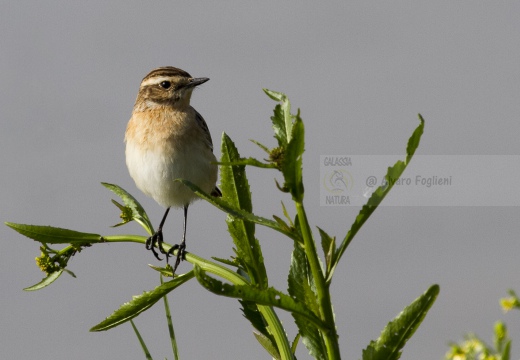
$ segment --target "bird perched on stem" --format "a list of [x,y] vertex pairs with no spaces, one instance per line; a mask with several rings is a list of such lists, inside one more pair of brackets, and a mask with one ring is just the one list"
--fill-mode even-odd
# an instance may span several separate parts
[[[186,245],[186,228],[188,207],[197,197],[190,189],[174,179],[187,179],[212,196],[221,196],[220,190],[216,187],[217,175],[216,159],[213,153],[212,139],[205,120],[190,104],[190,98],[195,87],[207,82],[210,78],[194,78],[187,72],[174,67],[160,67],[152,71],[142,80],[130,120],[127,127],[125,136],[126,148],[126,163],[130,174],[138,188],[144,193],[166,208],[164,215],[156,232],[146,240],[146,248],[152,251],[157,259],[161,260],[155,247],[168,258],[174,250],[178,250],[173,274],[184,256]],[[167,252],[163,247],[163,236],[162,229],[171,206],[184,208],[183,238],[180,244],[174,246]]]

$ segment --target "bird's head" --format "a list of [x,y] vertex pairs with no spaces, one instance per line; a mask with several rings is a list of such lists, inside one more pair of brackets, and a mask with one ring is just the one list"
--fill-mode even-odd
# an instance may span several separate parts
[[210,78],[193,78],[190,74],[183,70],[173,67],[161,67],[153,70],[147,75],[142,80],[136,102],[134,108],[143,108],[141,107],[151,108],[163,106],[170,106],[180,109],[189,106],[191,96],[192,92],[195,87],[208,81]]

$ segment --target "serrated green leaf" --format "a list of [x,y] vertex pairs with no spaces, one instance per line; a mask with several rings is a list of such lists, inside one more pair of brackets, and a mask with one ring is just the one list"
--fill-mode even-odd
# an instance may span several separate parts
[[276,106],[274,110],[274,116],[270,118],[272,119],[273,129],[275,133],[275,137],[278,141],[279,146],[285,148],[291,140],[293,123],[292,122],[293,118],[290,112],[291,106],[289,101],[286,95],[282,93],[273,91],[267,89],[263,89],[266,94],[272,99],[281,103]]
[[27,291],[34,291],[39,290],[49,285],[55,281],[59,277],[60,277],[64,270],[65,269],[61,269],[61,270],[56,271],[49,274],[37,284],[27,287],[22,290]]
[[49,244],[79,244],[105,242],[101,235],[97,234],[80,232],[72,230],[49,226],[31,225],[6,222],[5,224],[19,233],[38,242]]
[[[395,180],[400,178],[413,156],[420,142],[421,135],[423,134],[424,128],[424,120],[421,115],[419,115],[420,125],[416,128],[408,142],[407,149],[407,154],[405,162],[401,161],[397,161],[394,166],[389,167],[385,177],[387,184],[377,188],[360,211],[347,234],[338,248],[335,256],[335,260],[326,281],[330,283],[333,273],[343,254],[350,243],[357,233],[382,201],[391,190],[396,181]],[[394,181],[390,181],[392,178]]]
[[267,324],[264,317],[254,302],[239,300],[239,302],[242,306],[241,310],[242,310],[244,316],[252,325],[259,333],[253,332],[253,333],[259,342],[273,357],[278,359],[280,357],[274,336],[271,334],[267,328]]
[[156,288],[151,291],[145,292],[140,295],[134,296],[132,300],[124,304],[117,310],[104,320],[90,329],[90,331],[104,331],[108,330],[134,318],[151,307],[165,295],[194,277],[194,272],[192,270],[187,273],[180,275],[174,279],[156,287]]
[[280,360],[282,358],[281,357],[275,344],[267,337],[264,334],[253,332],[253,334],[257,340],[272,357],[276,360]]
[[257,305],[253,302],[248,301],[238,300],[242,307],[241,309],[245,318],[250,321],[251,325],[258,331],[265,336],[268,337],[270,336],[269,332],[266,326],[265,320],[259,310]]
[[417,329],[421,323],[438,296],[439,290],[439,285],[432,285],[428,290],[404,309],[397,317],[387,324],[380,336],[376,341],[371,341],[370,345],[363,351],[363,360],[396,360],[400,358],[401,350]]
[[282,100],[282,104],[283,115],[285,123],[285,127],[287,140],[288,145],[292,140],[293,132],[293,117],[291,113],[291,105],[289,100],[285,94]]
[[327,272],[326,275],[327,278],[332,276],[331,272],[332,268],[332,264],[335,262],[336,248],[335,241],[335,237],[332,237],[329,235],[322,229],[318,227],[321,239],[321,243],[323,251],[325,256]]
[[171,278],[175,275],[173,273],[173,269],[170,264],[165,267],[160,267],[149,264],[147,265],[154,270],[158,271],[162,276]]
[[283,172],[285,182],[284,187],[290,191],[294,201],[301,202],[303,201],[303,196],[304,192],[302,176],[302,155],[304,151],[304,126],[298,112],[295,118],[295,121],[292,128],[292,136],[286,148],[284,160],[282,163],[282,174]]
[[291,264],[288,279],[288,292],[294,299],[302,303],[317,316],[319,313],[319,308],[314,280],[310,271],[308,261],[304,250],[299,244],[295,242],[291,259]]
[[303,317],[297,314],[293,314],[295,322],[298,327],[302,340],[302,342],[308,350],[310,355],[315,359],[324,360],[328,360],[326,346],[319,330],[315,325]]
[[264,88],[263,90],[272,100],[280,102],[283,101],[286,97],[286,95],[280,92],[278,92],[267,89]]
[[207,273],[198,266],[196,264],[194,268],[196,277],[200,284],[208,290],[215,294],[244,300],[253,302],[259,305],[264,305],[276,307],[292,312],[298,313],[313,323],[320,328],[328,330],[327,326],[303,304],[297,301],[291,297],[271,287],[266,289],[260,289],[256,287],[248,285],[233,285],[222,282],[206,274]]
[[[288,292],[294,299],[302,303],[315,314],[319,314],[319,306],[313,278],[309,268],[308,260],[304,251],[299,244],[295,242],[291,260],[291,265],[288,280]],[[304,344],[307,348],[309,352],[314,358],[321,359],[327,359],[327,350],[323,339],[318,327],[307,319],[298,314],[292,313],[293,317],[298,328]]]
[[[267,286],[267,276],[260,245],[255,237],[255,223],[238,218],[230,214],[226,220],[229,232],[233,239],[236,248],[237,259],[245,268],[249,276],[254,284],[258,284],[262,288]],[[223,196],[222,200],[248,213],[252,213],[252,205],[250,189],[244,165],[237,166],[221,166],[221,185]],[[233,142],[225,133],[222,135],[221,148],[222,155],[221,160],[224,162],[233,162],[240,159],[240,155]]]
[[286,231],[288,232],[292,231],[288,224],[279,217],[275,215],[273,215],[274,220]]
[[[223,194],[222,199],[234,206],[238,208],[251,213],[252,209],[251,193],[245,169],[245,165],[250,165],[259,161],[251,158],[247,159],[241,158],[234,143],[225,132],[221,139],[221,152],[222,152],[220,164],[221,182],[221,186]],[[254,234],[254,224],[246,225],[248,234],[251,230]]]
[[102,182],[101,184],[108,189],[120,197],[123,202],[127,208],[131,211],[131,215],[133,219],[143,227],[150,235],[154,233],[154,229],[152,224],[147,214],[144,209],[141,205],[132,195],[122,188],[117,185],[113,184],[107,183]]
[[238,267],[239,265],[236,259],[231,260],[227,259],[225,259],[217,257],[210,257],[214,260],[233,267]]
[[286,147],[288,143],[287,134],[285,124],[285,118],[282,106],[279,104],[274,107],[274,114],[271,118],[272,122],[272,127],[274,131],[275,137],[277,140],[279,147]]
[[424,131],[424,124],[425,122],[421,114],[417,114],[420,121],[420,125],[417,127],[412,135],[409,139],[407,146],[406,152],[407,152],[406,164],[408,164],[411,159],[415,153],[415,152],[419,145],[420,141],[421,138]]

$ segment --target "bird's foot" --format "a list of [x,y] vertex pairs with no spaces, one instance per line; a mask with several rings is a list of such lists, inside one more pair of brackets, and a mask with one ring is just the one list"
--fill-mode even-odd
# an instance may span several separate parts
[[173,274],[175,274],[175,272],[181,261],[181,260],[185,260],[186,246],[185,242],[184,241],[180,244],[179,244],[172,246],[166,255],[168,260],[168,256],[172,255],[174,250],[177,250],[177,254],[176,261],[173,268]]
[[166,254],[166,258],[167,262],[170,255],[170,251],[166,251],[163,247],[163,236],[162,229],[159,229],[151,236],[147,239],[145,244],[147,250],[151,250],[155,257],[160,261],[162,261],[158,253],[155,248],[156,246],[162,254]]

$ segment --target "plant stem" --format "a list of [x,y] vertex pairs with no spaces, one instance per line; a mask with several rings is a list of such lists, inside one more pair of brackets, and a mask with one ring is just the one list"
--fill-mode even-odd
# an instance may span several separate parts
[[[285,360],[291,360],[294,358],[292,353],[290,344],[282,324],[273,308],[269,306],[261,305],[257,305],[260,312],[265,319],[272,334],[275,339],[281,358]],[[224,279],[229,281],[235,285],[250,285],[243,277],[221,265],[200,257],[191,253],[186,253],[186,260],[201,267],[203,270],[221,277]]]
[[304,242],[304,249],[309,262],[310,269],[315,283],[317,294],[320,312],[319,316],[325,323],[329,325],[329,331],[327,332],[320,330],[325,342],[327,349],[328,359],[341,359],[336,329],[329,288],[325,280],[324,276],[317,253],[316,247],[307,218],[304,207],[302,202],[295,201],[298,218]]
[[146,242],[147,238],[146,236],[123,234],[121,235],[112,235],[102,236],[106,243],[107,242],[129,242],[140,243],[144,244]]
[[282,324],[273,308],[269,306],[261,305],[256,305],[268,324],[268,327],[274,337],[277,344],[278,349],[280,352],[281,359],[286,360],[293,360],[294,358],[291,348],[290,344]]
[[[165,308],[165,311],[170,338],[173,353],[174,357],[174,360],[179,360],[178,349],[172,320],[170,309],[169,307],[167,295],[164,295],[163,299]],[[163,278],[161,274],[160,281],[161,279],[161,284],[163,284]]]
[[[258,308],[268,323],[268,327],[272,333],[280,353],[281,359],[290,360],[294,358],[292,353],[290,344],[280,320],[272,307],[258,304]],[[246,280],[235,272],[221,265],[200,257],[192,253],[186,253],[186,260],[191,263],[200,266],[203,270],[218,276],[236,285],[250,285]],[[103,236],[106,242],[128,242],[145,243],[147,237],[135,235],[111,235],[109,236]],[[169,251],[170,245],[163,243],[164,249]]]

